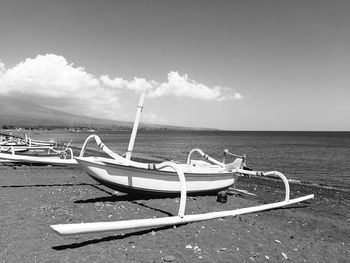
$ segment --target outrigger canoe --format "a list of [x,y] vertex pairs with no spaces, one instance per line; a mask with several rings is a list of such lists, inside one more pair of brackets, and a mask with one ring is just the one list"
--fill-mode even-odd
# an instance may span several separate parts
[[77,164],[77,162],[74,158],[72,149],[68,147],[63,148],[59,148],[50,146],[23,146],[16,145],[12,146],[0,146],[0,162],[28,163],[34,164],[59,165],[73,164]]
[[26,133],[24,136],[17,135],[10,133],[8,133],[0,132],[0,146],[25,146],[29,147],[36,146],[40,146],[45,147],[43,146],[52,147],[56,147],[60,145],[53,139],[47,140],[37,140],[29,138]]
[[[73,235],[142,228],[182,224],[229,216],[233,216],[267,210],[305,201],[314,197],[312,194],[290,200],[290,191],[288,179],[281,173],[276,171],[267,172],[255,171],[245,169],[245,156],[238,156],[232,163],[226,164],[218,161],[205,154],[199,149],[193,149],[188,156],[186,164],[180,164],[170,161],[154,164],[139,162],[131,160],[131,156],[145,95],[143,94],[140,100],[132,133],[129,144],[128,150],[124,157],[117,154],[104,145],[97,135],[91,135],[86,139],[79,157],[75,159],[81,167],[94,179],[107,187],[131,194],[135,193],[164,194],[180,194],[180,202],[177,216],[158,218],[139,219],[109,222],[81,223],[51,225],[52,230],[61,235]],[[186,198],[188,193],[193,194],[216,192],[229,187],[235,183],[238,177],[243,175],[264,176],[276,176],[283,180],[285,187],[285,200],[278,202],[233,210],[192,215],[185,215]],[[84,151],[87,144],[93,137],[98,146],[112,158],[96,157],[84,157]],[[196,151],[208,161],[192,160],[191,155]]]
[[74,158],[72,148],[69,148],[70,142],[66,147],[63,143],[58,143],[52,139],[48,141],[38,140],[34,140],[30,138],[26,135],[23,137],[7,133],[0,133],[1,138],[0,145],[0,162],[26,163],[37,164],[55,165],[78,164]]

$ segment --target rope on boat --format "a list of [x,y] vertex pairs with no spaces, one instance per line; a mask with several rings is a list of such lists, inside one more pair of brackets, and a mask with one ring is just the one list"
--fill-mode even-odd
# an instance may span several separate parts
[[154,163],[149,163],[148,166],[148,170],[156,170],[157,168],[156,169],[156,164]]

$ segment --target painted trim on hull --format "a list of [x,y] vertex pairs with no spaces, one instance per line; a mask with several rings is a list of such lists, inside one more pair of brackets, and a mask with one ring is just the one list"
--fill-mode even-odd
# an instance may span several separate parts
[[[148,178],[147,174],[153,174],[157,176],[161,175],[169,177],[174,178],[174,181],[178,181],[177,179],[176,173],[172,172],[172,171],[153,169],[145,169],[137,167],[121,165],[116,165],[110,164],[103,162],[103,164],[101,164],[106,166],[106,168],[107,168],[124,170],[130,172],[134,172],[140,174],[145,174],[145,175],[141,177]],[[205,173],[193,172],[186,172],[187,171],[184,172],[186,176],[188,181],[190,181],[195,177],[200,177],[205,178],[205,180],[211,181],[215,181],[224,177],[228,177],[229,178],[233,177],[233,173],[225,172],[221,172],[219,173],[215,171]],[[102,165],[100,164],[93,164],[96,165]]]
[[[177,176],[173,171],[158,169],[148,169],[137,167],[131,165],[127,165],[112,163],[105,161],[106,158],[99,158],[99,161],[87,159],[91,157],[87,157],[81,158],[75,158],[79,164],[80,163],[85,167],[89,167],[92,163],[92,166],[101,166],[107,170],[108,168],[115,169],[122,169],[128,171],[133,171],[137,173],[145,173],[145,178],[148,178],[147,173],[157,174],[161,174],[164,176],[169,176],[174,177],[177,182]],[[214,178],[220,178],[225,177],[229,178],[235,175],[234,173],[225,171],[226,172],[221,171],[215,168],[209,172],[201,172],[197,171],[195,172],[191,172],[183,171],[187,177],[192,177],[199,176],[205,178],[208,180],[213,181],[218,180]],[[158,164],[149,163],[150,166]]]
[[[96,181],[109,188],[118,191],[129,194],[143,195],[156,196],[178,196],[180,195],[180,191],[158,191],[153,189],[151,190],[147,190],[140,188],[132,186],[132,187],[114,183],[98,178],[97,178],[93,175],[89,173],[88,174],[89,176]],[[232,186],[233,184],[232,185],[215,189],[208,190],[202,191],[187,191],[188,196],[189,195],[208,194],[208,195],[216,193],[222,190],[224,190]]]
[[[19,156],[38,157],[53,158],[58,158],[61,156],[58,154],[54,153],[48,154],[45,152],[34,151],[30,152],[30,150],[25,150],[27,151],[19,151],[21,152],[16,151],[15,156],[16,155]],[[7,152],[1,152],[1,155],[3,155],[7,154],[9,156],[15,155],[13,154],[10,152],[6,151]]]

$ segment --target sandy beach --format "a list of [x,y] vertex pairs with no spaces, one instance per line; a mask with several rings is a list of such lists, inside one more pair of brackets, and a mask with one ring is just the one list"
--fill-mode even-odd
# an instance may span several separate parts
[[[350,255],[350,193],[336,190],[307,185],[291,184],[291,198],[315,193],[315,199],[286,208],[278,209],[252,214],[205,221],[178,226],[104,233],[79,236],[62,237],[54,233],[50,228],[50,224],[108,221],[169,216],[177,214],[179,198],[153,198],[129,196],[116,193],[94,181],[77,167],[23,166],[0,165],[0,216],[1,222],[0,237],[0,262],[281,262],[285,261],[300,262],[348,262]],[[246,207],[283,199],[284,192],[282,181],[253,178],[240,178],[237,187],[258,195],[229,194],[227,203],[218,203],[215,195],[188,197],[186,209],[186,214],[200,213]]]

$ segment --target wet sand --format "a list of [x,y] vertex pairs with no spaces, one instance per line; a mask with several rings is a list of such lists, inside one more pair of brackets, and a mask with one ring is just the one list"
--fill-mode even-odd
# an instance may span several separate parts
[[[298,184],[291,184],[291,198],[315,193],[315,199],[288,207],[246,215],[211,220],[189,224],[151,229],[133,230],[64,237],[55,234],[50,228],[50,224],[108,221],[142,218],[163,217],[177,214],[179,198],[156,198],[138,197],[119,194],[95,182],[77,167],[19,166],[0,165],[0,218],[1,222],[0,235],[0,262],[280,262],[284,261],[303,262],[348,262],[350,255],[350,192]],[[192,214],[226,210],[257,205],[284,199],[283,183],[281,181],[241,177],[238,182],[237,187],[258,195],[229,194],[227,203],[218,203],[215,195],[188,197],[186,209],[186,214]]]

